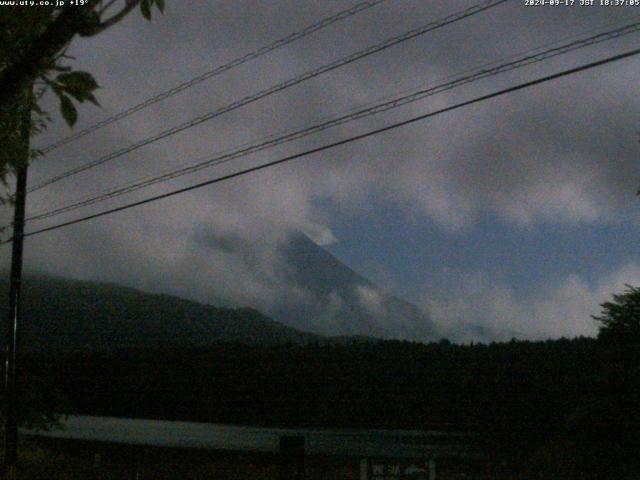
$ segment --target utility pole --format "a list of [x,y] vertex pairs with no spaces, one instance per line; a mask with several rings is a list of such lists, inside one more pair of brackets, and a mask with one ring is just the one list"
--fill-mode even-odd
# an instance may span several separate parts
[[22,148],[18,150],[22,158],[18,159],[16,167],[16,184],[13,228],[9,302],[9,309],[7,318],[5,370],[5,413],[4,468],[5,480],[15,480],[16,476],[18,428],[18,408],[16,380],[16,358],[18,342],[18,323],[20,316],[20,299],[22,275],[23,251],[23,243],[26,195],[27,173],[30,149],[32,86],[28,87],[18,108],[20,139],[22,143]]

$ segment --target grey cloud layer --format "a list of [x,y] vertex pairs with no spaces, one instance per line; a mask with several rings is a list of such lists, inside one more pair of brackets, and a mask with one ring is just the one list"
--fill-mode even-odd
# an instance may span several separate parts
[[[28,267],[82,277],[117,281],[150,289],[181,294],[204,301],[219,300],[266,307],[288,294],[312,302],[286,281],[287,266],[277,251],[290,230],[302,230],[324,245],[335,241],[329,213],[318,206],[319,199],[329,199],[336,207],[356,213],[373,201],[390,202],[425,222],[434,222],[452,234],[462,234],[483,214],[493,215],[516,228],[534,228],[541,223],[617,223],[633,205],[639,173],[635,135],[640,121],[635,82],[638,60],[630,61],[445,115],[424,123],[292,164],[28,241]],[[30,207],[35,210],[173,166],[249,140],[310,123],[328,115],[351,108],[562,37],[622,19],[634,12],[625,9],[527,8],[515,1],[452,27],[412,41],[178,135],[32,196]],[[104,111],[82,107],[80,120],[88,124],[129,105],[344,7],[350,2],[238,1],[169,3],[166,14],[147,25],[136,15],[94,40],[77,40],[72,49],[78,67],[92,71],[103,88],[99,94]],[[32,182],[60,171],[367,45],[472,4],[467,1],[432,2],[399,0],[373,10],[174,98],[55,153],[32,169]],[[173,181],[173,187],[241,166],[269,160],[376,126],[428,111],[519,81],[619,51],[638,42],[638,35],[585,50],[570,57],[479,83],[426,101],[260,154],[243,161]],[[41,139],[42,144],[66,133],[60,121]],[[127,198],[139,198],[171,187],[158,186]]]

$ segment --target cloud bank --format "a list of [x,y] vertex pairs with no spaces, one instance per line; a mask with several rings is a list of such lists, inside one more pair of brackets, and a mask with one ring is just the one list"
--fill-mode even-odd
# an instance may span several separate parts
[[[613,271],[596,282],[590,283],[576,275],[571,275],[549,284],[544,290],[534,292],[526,298],[522,298],[501,278],[493,278],[482,272],[469,272],[456,276],[457,286],[455,297],[443,295],[438,298],[428,298],[425,305],[435,321],[448,330],[448,335],[460,341],[495,340],[508,340],[512,338],[539,339],[596,335],[598,324],[591,316],[601,314],[600,304],[611,299],[612,293],[618,293],[624,290],[626,284],[640,285],[640,265],[631,262]],[[472,324],[478,328],[468,328]]]
[[[354,218],[380,204],[420,223],[432,224],[453,237],[467,234],[486,215],[516,230],[538,229],[550,225],[622,225],[632,220],[640,169],[636,132],[640,123],[640,100],[636,93],[637,61],[631,60],[468,108],[302,160],[143,207],[30,239],[27,243],[26,268],[80,278],[106,280],[209,302],[235,303],[269,309],[286,298],[304,302],[305,294],[287,280],[291,266],[280,252],[292,232],[304,232],[318,244],[329,247],[340,240],[333,224],[335,211]],[[299,127],[418,86],[430,85],[472,66],[494,61],[551,41],[625,20],[624,9],[567,9],[553,14],[547,9],[526,9],[519,1],[508,4],[344,68],[150,146],[30,196],[29,212],[57,205],[257,139]],[[242,2],[196,3],[187,8],[168,6],[166,14],[149,24],[134,16],[97,38],[75,41],[70,52],[77,68],[91,71],[99,81],[102,110],[82,107],[80,128],[244,53],[347,6],[350,2]],[[110,151],[398,33],[473,4],[467,0],[435,3],[408,0],[391,2],[177,96],[58,151],[33,165],[30,182],[34,183]],[[507,283],[494,281],[481,272],[462,273],[463,294],[453,300],[424,300],[434,318],[456,325],[462,318],[500,330],[504,327],[529,336],[595,334],[590,315],[604,294],[619,284],[617,275],[633,280],[635,265],[628,265],[594,285],[574,276],[550,281],[553,287],[525,299]],[[581,50],[571,56],[488,80],[286,145],[105,203],[110,207],[267,161],[455,103],[521,81],[621,51],[634,43],[632,37]],[[37,143],[43,145],[68,133],[59,121]],[[58,218],[63,220],[99,210],[93,207]],[[362,291],[362,301],[374,309],[376,299]],[[51,111],[57,108],[52,99],[46,100]]]

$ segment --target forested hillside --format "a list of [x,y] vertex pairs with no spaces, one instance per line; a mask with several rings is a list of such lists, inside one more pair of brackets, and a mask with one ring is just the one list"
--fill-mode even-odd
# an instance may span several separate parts
[[351,338],[332,340],[287,328],[250,309],[223,309],[119,287],[58,280],[27,281],[23,333],[31,343],[19,361],[23,409],[33,412],[53,412],[273,426],[384,428],[464,430],[478,433],[487,446],[523,465],[535,460],[555,472],[567,465],[575,471],[610,472],[613,464],[629,469],[640,442],[640,348],[635,336],[623,342],[586,338],[465,345],[456,345],[444,340],[431,344]]
[[[319,340],[321,337],[291,328],[273,320],[251,308],[221,308],[205,305],[168,295],[155,295],[116,285],[96,283],[41,276],[31,276],[24,280],[22,298],[22,316],[20,324],[21,345],[28,350],[71,350],[76,349],[107,350],[117,348],[139,348],[159,345],[170,346],[202,346],[222,341],[239,342],[250,344],[271,345],[291,343],[302,344]],[[7,294],[1,294],[0,299],[0,311],[6,311]],[[0,285],[3,293],[9,287],[5,279]]]
[[108,352],[78,352],[62,356],[28,355],[26,369],[31,377],[47,378],[67,397],[69,413],[108,415],[260,425],[425,429],[429,428],[500,432],[524,439],[540,439],[559,432],[587,433],[597,431],[619,433],[639,426],[640,353],[636,347],[621,348],[584,338],[541,342],[514,342],[488,345],[458,346],[443,342],[429,345],[394,341],[335,346],[289,346],[271,347],[225,344],[199,349],[162,348]]

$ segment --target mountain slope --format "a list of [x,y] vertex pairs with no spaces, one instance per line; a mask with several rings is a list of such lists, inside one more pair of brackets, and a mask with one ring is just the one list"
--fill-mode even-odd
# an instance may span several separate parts
[[[41,350],[86,348],[96,350],[106,350],[120,348],[159,346],[192,346],[205,345],[217,342],[237,342],[251,344],[273,345],[287,343],[302,344],[321,341],[320,337],[288,327],[265,316],[256,310],[249,308],[232,309],[209,306],[167,295],[147,294],[134,289],[110,284],[95,283],[40,276],[24,278],[22,300],[22,316],[20,326],[20,340],[24,348]],[[7,284],[6,280],[0,283],[0,311],[6,312]]]
[[292,236],[282,250],[283,255],[289,266],[287,281],[307,293],[312,300],[302,304],[293,305],[287,304],[279,305],[269,311],[270,315],[287,325],[325,335],[367,335],[386,338],[395,338],[426,341],[438,338],[436,327],[429,317],[415,306],[388,293],[346,266],[327,251],[302,234]]
[[[283,273],[288,283],[304,293],[305,301],[293,303],[286,296],[267,311],[268,317],[252,308],[222,308],[206,305],[164,294],[151,294],[112,284],[96,283],[42,276],[26,277],[23,284],[22,320],[20,326],[21,342],[26,349],[70,349],[83,348],[103,350],[160,345],[187,346],[205,345],[218,342],[236,342],[262,345],[323,343],[350,343],[356,341],[369,341],[374,337],[427,341],[440,338],[436,328],[428,316],[413,305],[389,294],[345,265],[324,249],[302,234],[296,234],[281,248],[287,267]],[[8,286],[5,272],[0,283],[0,311],[5,312]]]

